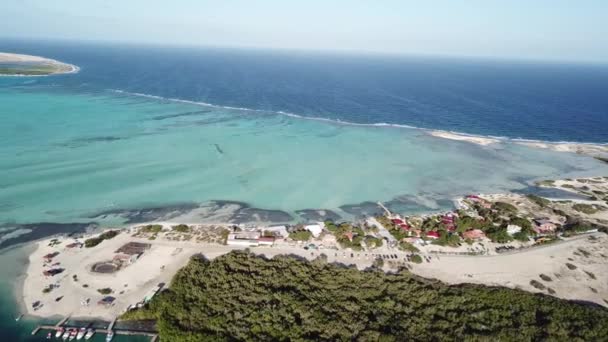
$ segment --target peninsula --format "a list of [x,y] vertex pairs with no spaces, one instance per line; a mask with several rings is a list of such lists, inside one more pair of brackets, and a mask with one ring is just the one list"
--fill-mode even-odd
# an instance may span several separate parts
[[0,75],[5,76],[45,76],[49,75],[73,73],[78,72],[79,68],[74,65],[65,63],[52,59],[37,56],[0,52]]

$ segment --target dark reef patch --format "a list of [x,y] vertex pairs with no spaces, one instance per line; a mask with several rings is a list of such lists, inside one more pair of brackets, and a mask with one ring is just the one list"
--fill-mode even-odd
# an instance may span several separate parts
[[333,211],[325,209],[304,209],[302,210],[297,210],[296,213],[303,219],[307,221],[324,221],[328,220],[333,221],[338,221],[343,218],[338,214]]
[[180,113],[161,115],[159,115],[151,118],[151,120],[157,120],[157,121],[169,119],[174,118],[184,117],[193,116],[197,116],[212,112],[211,110],[201,110],[197,111],[193,111]]
[[340,209],[349,214],[360,217],[364,216],[373,215],[379,214],[383,212],[382,208],[376,203],[368,201],[357,204],[349,204],[341,206],[340,205]]
[[531,194],[547,198],[572,199],[588,200],[589,197],[582,195],[576,194],[572,192],[554,188],[548,188],[533,186],[529,186],[522,189],[514,190],[511,192],[521,194]]
[[169,220],[184,214],[186,214],[199,207],[199,204],[195,203],[182,203],[184,204],[179,204],[164,206],[151,207],[127,209],[115,209],[107,210],[95,213],[86,217],[94,219],[104,219],[113,216],[124,218],[126,224],[131,224],[147,222],[159,220]]
[[[63,223],[42,222],[38,223],[18,224],[8,224],[0,225],[1,231],[0,240],[0,249],[10,246],[35,240],[58,234],[77,234],[84,233],[88,229],[96,228],[98,226],[96,222],[78,223]],[[11,234],[15,234],[21,230],[32,230],[29,232],[11,237]]]

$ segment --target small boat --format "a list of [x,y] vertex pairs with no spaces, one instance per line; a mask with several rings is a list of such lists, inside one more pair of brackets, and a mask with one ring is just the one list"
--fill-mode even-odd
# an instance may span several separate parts
[[84,337],[86,339],[84,340],[89,340],[95,333],[95,331],[93,329],[89,328],[86,333]]
[[69,339],[71,341],[75,339],[78,332],[78,330],[77,329],[74,329],[70,332]]
[[50,332],[48,332],[46,338],[47,339],[51,339],[52,337],[52,333]]
[[87,330],[85,330],[87,329],[83,327],[81,328],[80,328],[76,336],[77,341],[78,340],[81,340],[84,336]]
[[70,330],[68,329],[67,331],[66,329],[64,333],[63,333],[61,338],[64,340],[67,340],[70,334]]
[[56,332],[55,334],[55,338],[60,338],[64,332],[64,329],[63,328],[59,328]]
[[106,342],[110,342],[113,338],[114,337],[114,333],[115,332],[111,331],[106,335]]
[[15,322],[16,320],[17,322],[21,320],[20,319],[24,316],[24,314],[20,314],[19,316],[15,318]]

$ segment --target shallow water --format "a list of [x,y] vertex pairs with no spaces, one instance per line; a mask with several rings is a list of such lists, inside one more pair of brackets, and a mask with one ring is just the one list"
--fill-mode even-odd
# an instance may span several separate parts
[[450,207],[450,198],[472,192],[494,192],[522,188],[532,179],[600,174],[608,169],[602,163],[579,155],[538,150],[510,143],[487,147],[432,137],[417,129],[357,126],[296,118],[269,112],[234,110],[150,98],[106,91],[95,93],[68,93],[59,88],[0,88],[0,112],[12,114],[2,116],[0,124],[4,133],[0,139],[0,168],[4,171],[0,183],[0,223],[63,222],[93,222],[111,218],[100,215],[128,209],[157,208],[159,217],[176,210],[183,214],[202,204],[209,205],[210,201],[240,201],[251,207],[277,211],[254,213],[272,221],[300,220],[297,211],[309,209],[328,209],[345,218],[367,211],[360,203],[382,201],[396,209],[409,212]]

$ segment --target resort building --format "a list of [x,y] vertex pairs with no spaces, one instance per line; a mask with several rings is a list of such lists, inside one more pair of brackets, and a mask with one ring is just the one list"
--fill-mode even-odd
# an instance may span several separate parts
[[113,261],[122,265],[129,265],[133,263],[138,259],[141,254],[134,254],[130,255],[128,254],[124,254],[120,253],[122,254],[117,254],[113,257]]
[[237,232],[229,234],[226,242],[227,245],[238,246],[253,247],[260,245],[258,240],[261,236],[260,232],[254,231],[245,231],[243,232]]
[[274,244],[275,238],[273,237],[267,237],[261,236],[263,237],[259,237],[257,240],[259,246],[271,246]]
[[466,231],[462,234],[463,238],[467,239],[476,240],[485,238],[485,233],[481,230],[477,229],[474,229]]
[[438,239],[440,237],[438,232],[434,231],[431,231],[426,233],[426,237],[429,239]]
[[481,205],[483,207],[487,209],[490,209],[492,206],[492,204],[488,201],[476,195],[467,195],[466,198],[469,201],[473,203],[477,203]]
[[316,224],[308,225],[304,226],[304,229],[310,231],[315,239],[316,238],[322,233],[324,226],[324,224],[323,223],[320,223]]
[[266,236],[266,233],[271,233],[276,237],[287,238],[289,235],[289,233],[286,226],[282,225],[280,226],[276,226],[266,227],[262,229],[262,230]]
[[507,226],[507,232],[509,235],[513,235],[517,233],[521,232],[522,228],[520,226],[516,225],[511,225],[511,224]]
[[533,229],[537,234],[550,234],[554,232],[557,227],[557,225],[550,220],[546,218],[542,219],[535,219],[534,221],[535,225]]

